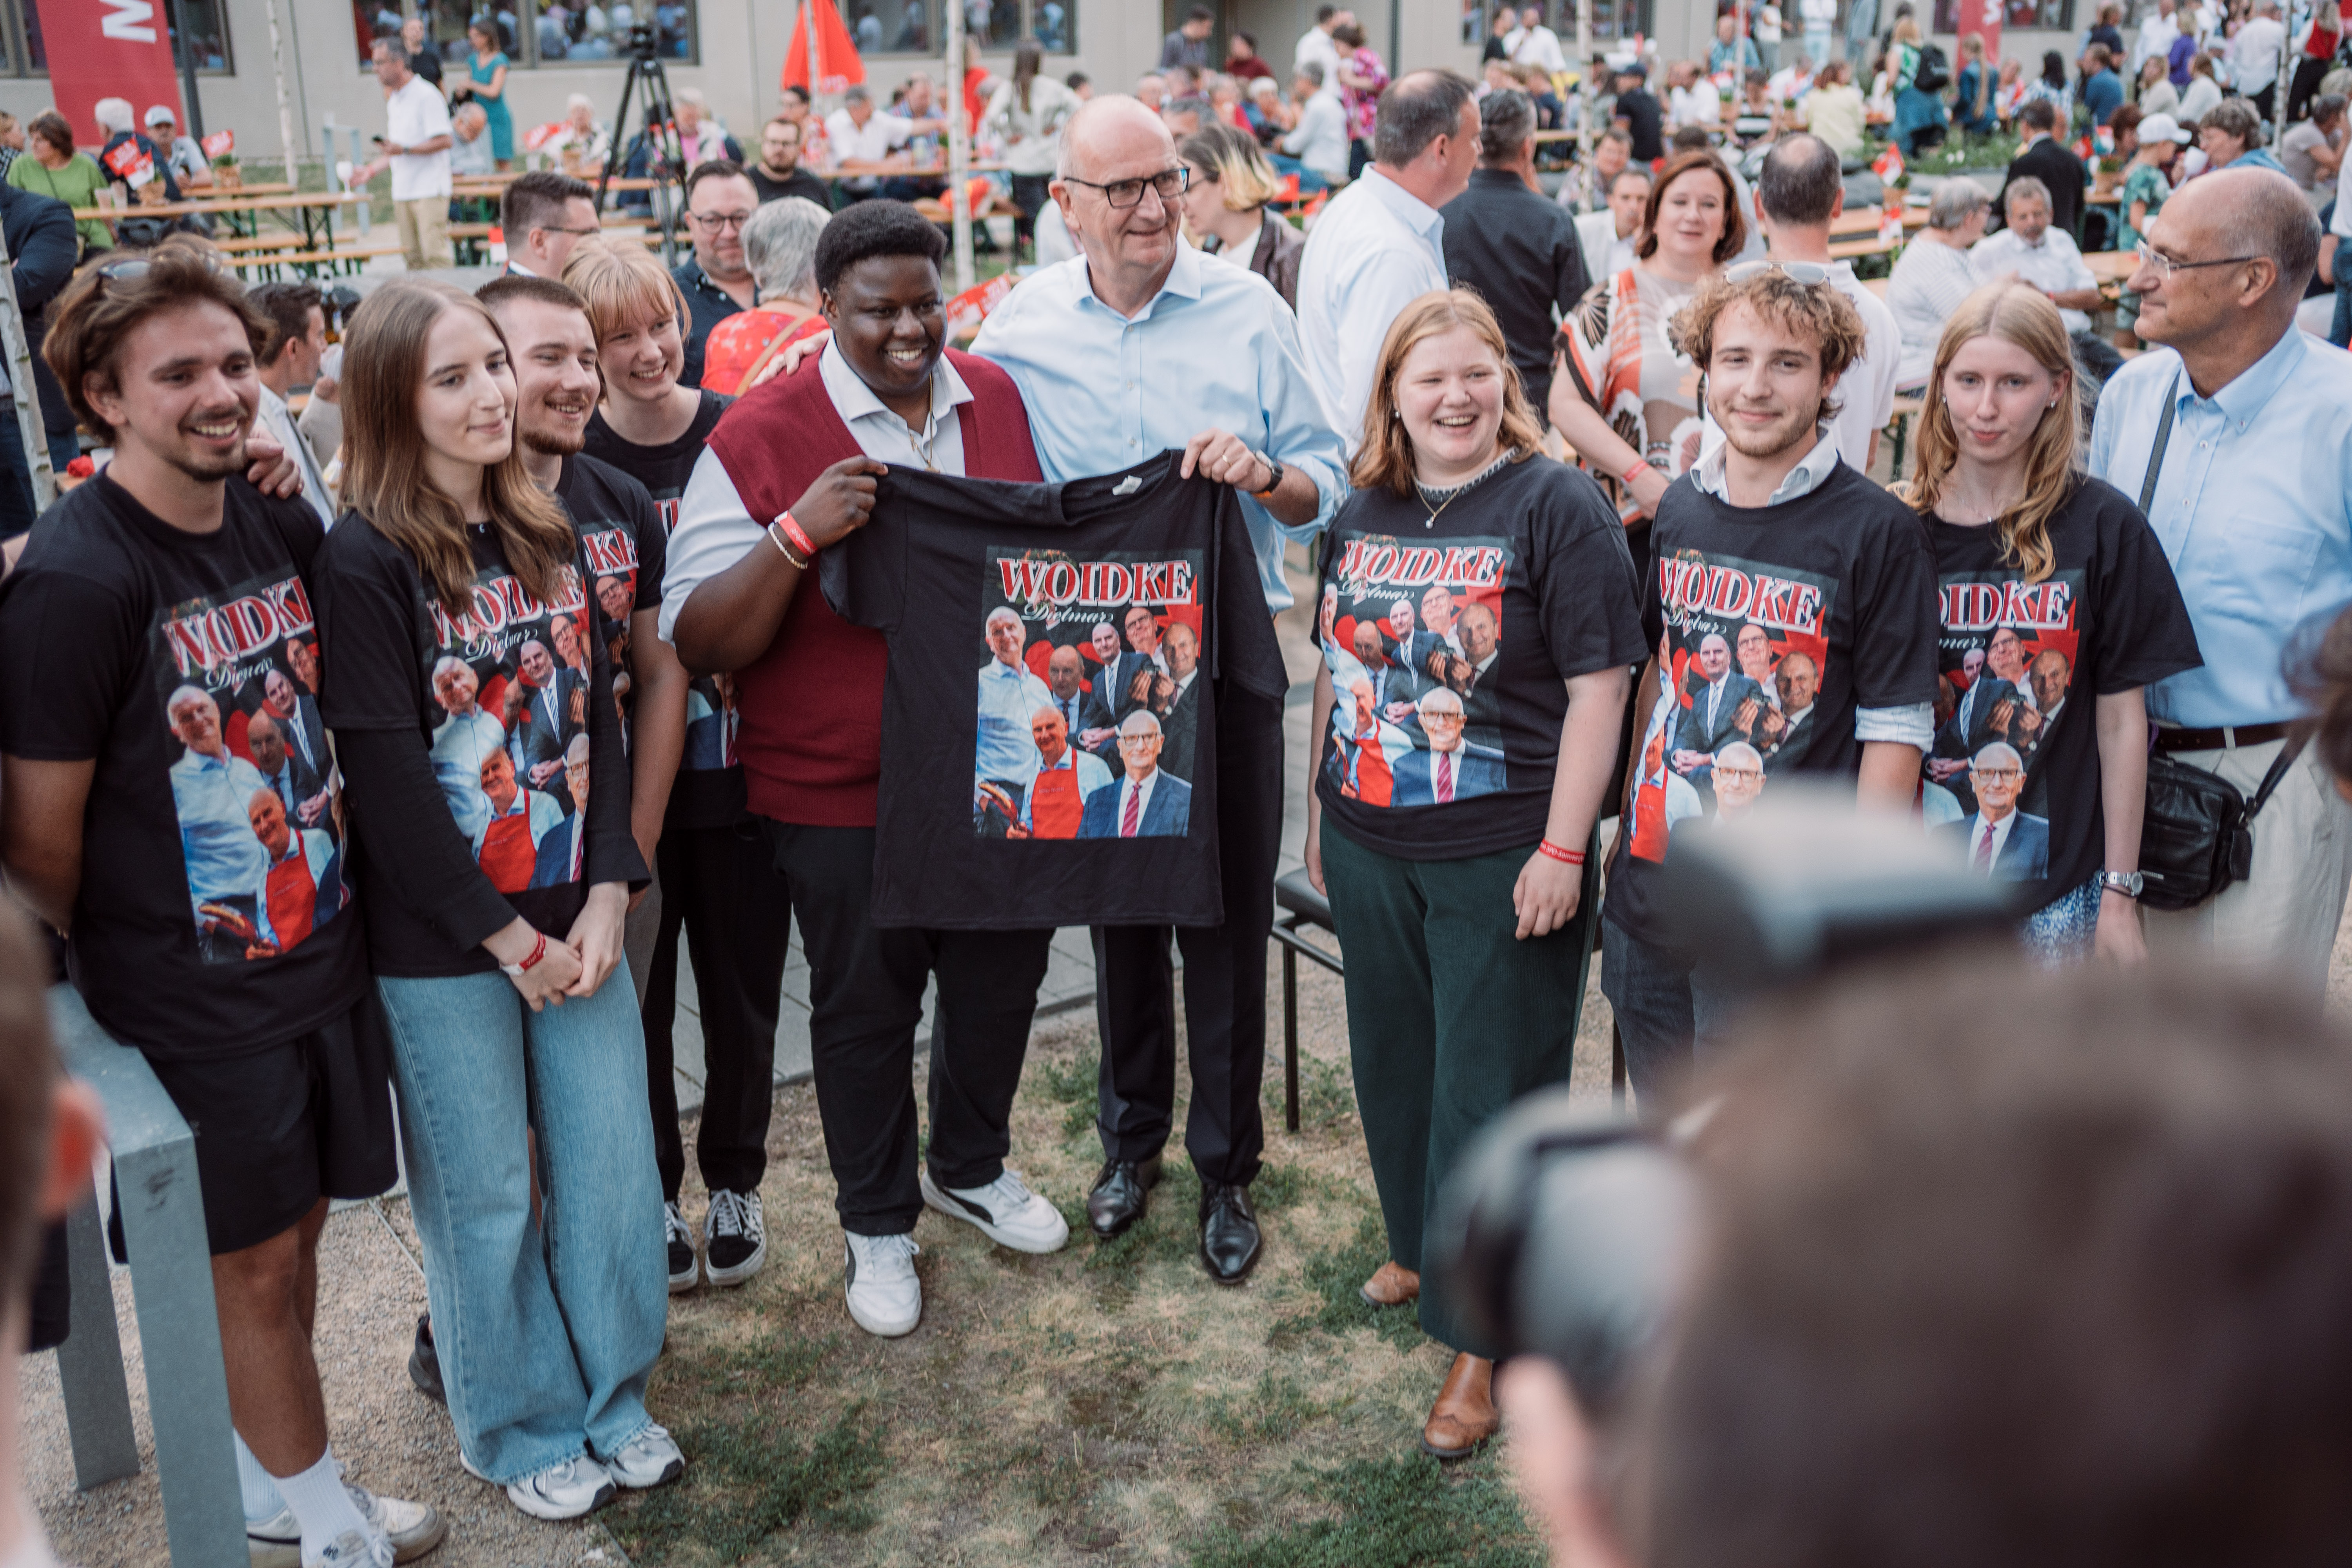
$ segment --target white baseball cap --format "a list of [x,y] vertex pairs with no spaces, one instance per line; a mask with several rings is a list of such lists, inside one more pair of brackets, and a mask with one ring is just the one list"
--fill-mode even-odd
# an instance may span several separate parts
[[2161,112],[2146,115],[2137,124],[2137,135],[2143,143],[2154,141],[2164,140],[2185,145],[2193,140],[2191,133],[2181,126],[2173,116]]
[[159,123],[176,123],[176,111],[168,106],[159,104],[150,107],[145,115],[143,123],[150,126]]

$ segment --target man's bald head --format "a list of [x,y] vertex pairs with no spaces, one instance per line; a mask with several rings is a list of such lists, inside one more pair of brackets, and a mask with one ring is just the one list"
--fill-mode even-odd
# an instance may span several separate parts
[[2289,177],[2272,169],[2221,169],[2186,185],[2180,193],[2214,203],[2214,216],[2233,242],[2231,253],[2268,257],[2277,265],[2280,279],[2272,295],[2291,314],[2315,273],[2322,237],[2315,213]]
[[1135,98],[1125,94],[1099,94],[1083,103],[1064,126],[1057,176],[1103,182],[1103,170],[1159,155],[1154,169],[1171,166],[1176,162],[1174,140],[1160,117]]

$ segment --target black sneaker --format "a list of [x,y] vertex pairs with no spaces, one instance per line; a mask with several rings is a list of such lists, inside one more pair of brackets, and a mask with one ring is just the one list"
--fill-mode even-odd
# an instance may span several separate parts
[[691,1231],[683,1220],[677,1202],[671,1201],[665,1204],[665,1218],[669,1293],[676,1294],[692,1290],[698,1282],[698,1261]]
[[757,1192],[745,1194],[721,1189],[711,1193],[704,1227],[707,1278],[714,1287],[738,1286],[759,1272],[766,1260],[761,1201]]
[[446,1406],[446,1398],[429,1314],[421,1314],[417,1320],[412,1353],[408,1363],[408,1373],[415,1386],[427,1397]]

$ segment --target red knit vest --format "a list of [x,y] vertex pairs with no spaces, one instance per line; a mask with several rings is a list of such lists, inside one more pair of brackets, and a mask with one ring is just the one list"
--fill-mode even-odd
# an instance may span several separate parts
[[[887,645],[881,633],[845,623],[826,604],[813,574],[804,576],[769,649],[736,675],[740,708],[739,756],[745,768],[749,807],[763,817],[809,826],[874,826]],[[709,439],[753,520],[765,523],[791,507],[829,466],[862,454],[825,389],[814,354],[793,374],[775,378],[735,403]],[[958,409],[967,476],[977,479],[1037,482],[1043,479],[1019,392],[1006,373],[983,360],[949,349],[948,357],[973,396]]]

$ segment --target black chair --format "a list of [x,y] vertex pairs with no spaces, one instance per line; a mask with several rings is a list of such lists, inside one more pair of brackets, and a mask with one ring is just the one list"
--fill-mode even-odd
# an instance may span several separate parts
[[1299,1130],[1297,1026],[1297,958],[1303,955],[1336,974],[1344,974],[1342,961],[1299,933],[1299,927],[1306,924],[1334,931],[1329,901],[1313,885],[1303,867],[1278,879],[1275,889],[1278,911],[1271,934],[1283,946],[1285,1044],[1285,1130],[1294,1133]]

